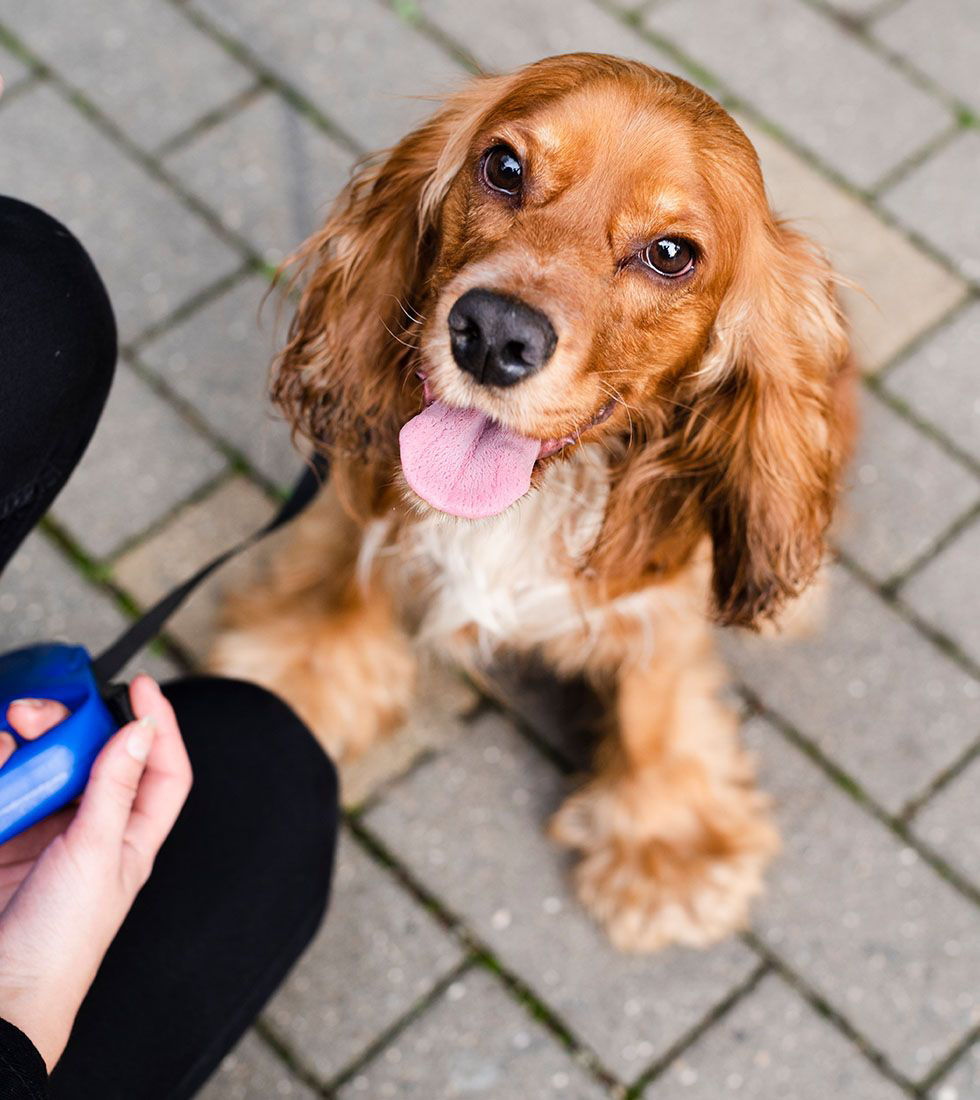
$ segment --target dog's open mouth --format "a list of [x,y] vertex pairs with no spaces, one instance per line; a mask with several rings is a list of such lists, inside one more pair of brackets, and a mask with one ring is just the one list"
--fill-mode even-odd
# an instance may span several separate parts
[[501,513],[529,490],[534,463],[574,443],[586,430],[608,419],[616,402],[610,401],[590,420],[570,435],[544,441],[521,435],[495,421],[479,409],[451,407],[435,398],[422,372],[425,408],[402,427],[399,437],[402,469],[409,487],[433,507],[448,514],[469,519],[483,518]]

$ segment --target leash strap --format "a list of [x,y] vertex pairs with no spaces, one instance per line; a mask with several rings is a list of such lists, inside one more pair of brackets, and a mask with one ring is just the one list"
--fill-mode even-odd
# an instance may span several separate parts
[[226,562],[298,516],[313,500],[328,476],[328,463],[325,457],[317,454],[295,484],[290,494],[274,517],[263,527],[203,566],[188,579],[163,597],[137,620],[113,643],[92,662],[97,681],[107,684],[136,653],[157,636],[167,621],[199,585]]

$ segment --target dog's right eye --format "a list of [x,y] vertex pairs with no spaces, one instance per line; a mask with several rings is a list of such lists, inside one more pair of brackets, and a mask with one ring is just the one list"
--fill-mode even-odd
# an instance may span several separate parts
[[523,181],[523,167],[517,154],[509,146],[501,144],[493,147],[484,154],[482,172],[484,180],[491,189],[509,196],[519,195]]

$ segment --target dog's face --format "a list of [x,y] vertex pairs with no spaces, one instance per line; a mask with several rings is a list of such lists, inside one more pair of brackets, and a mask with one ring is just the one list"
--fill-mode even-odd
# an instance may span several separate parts
[[616,584],[671,569],[707,533],[714,542],[716,599],[722,619],[749,623],[799,587],[817,565],[845,445],[834,398],[847,347],[825,262],[771,215],[752,145],[720,106],[692,85],[633,63],[594,54],[547,59],[514,75],[476,82],[352,183],[322,232],[308,242],[302,257],[313,270],[278,370],[277,395],[299,426],[332,452],[341,479],[374,472],[374,494],[403,477],[420,498],[444,512],[475,519],[501,512],[522,497],[546,463],[563,461],[586,440],[600,440],[611,454],[612,493],[593,568]]
[[613,431],[626,419],[628,407],[652,399],[659,380],[700,356],[732,273],[730,260],[739,226],[710,185],[711,165],[698,139],[702,128],[653,96],[638,98],[631,87],[613,82],[570,92],[542,104],[506,103],[478,131],[442,205],[435,260],[421,333],[421,365],[432,393],[452,406],[479,408],[501,424],[548,445],[579,436],[617,404]]

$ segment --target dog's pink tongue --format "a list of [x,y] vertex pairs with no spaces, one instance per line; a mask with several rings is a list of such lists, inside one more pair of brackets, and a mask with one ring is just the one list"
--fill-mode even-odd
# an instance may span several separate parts
[[533,467],[540,450],[540,441],[522,436],[503,427],[478,410],[454,408],[436,401],[402,427],[399,438],[402,466],[407,482],[416,493],[436,509],[463,518],[480,518],[498,514],[528,491]]

